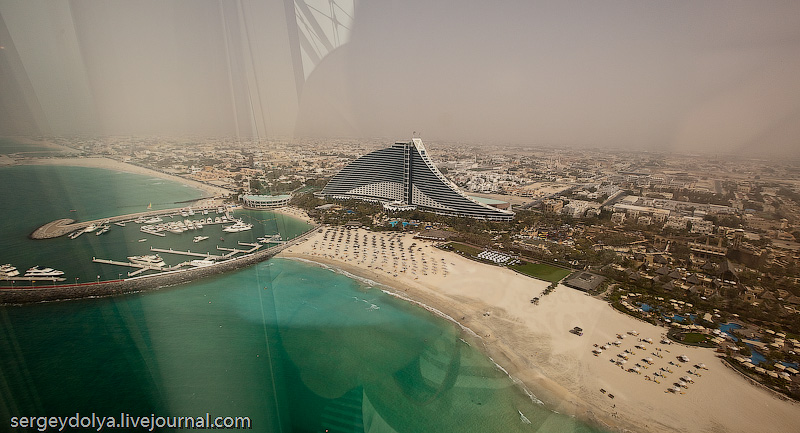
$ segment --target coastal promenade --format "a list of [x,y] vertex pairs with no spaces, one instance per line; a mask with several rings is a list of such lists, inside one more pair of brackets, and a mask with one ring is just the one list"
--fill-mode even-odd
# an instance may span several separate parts
[[284,249],[302,242],[310,236],[317,230],[318,226],[313,226],[308,231],[284,243],[269,248],[226,260],[213,265],[140,276],[125,279],[91,283],[45,286],[26,288],[0,288],[0,305],[11,304],[23,304],[39,302],[109,296],[146,291],[185,283],[214,275],[239,269],[267,260],[280,252]]
[[179,208],[156,210],[121,215],[88,221],[82,222],[76,222],[72,219],[59,219],[46,224],[38,228],[28,236],[32,239],[47,239],[56,238],[77,230],[83,229],[93,224],[97,225],[105,223],[128,222],[144,217],[145,218],[165,215],[178,214],[189,209],[202,212],[203,210],[214,211],[219,207],[218,206],[200,206],[196,207],[186,206]]

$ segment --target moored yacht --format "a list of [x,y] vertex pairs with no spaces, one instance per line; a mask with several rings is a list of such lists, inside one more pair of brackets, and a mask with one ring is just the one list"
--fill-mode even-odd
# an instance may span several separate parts
[[57,277],[62,275],[65,273],[62,271],[51,268],[39,268],[38,266],[34,266],[26,271],[25,276],[28,277]]
[[209,238],[208,236],[196,236],[193,238],[193,242],[198,243],[196,242],[200,242]]
[[10,264],[5,264],[1,266],[0,267],[0,277],[12,277],[17,276],[21,273],[17,270],[18,269]]
[[166,264],[161,257],[157,254],[151,254],[153,255],[131,256],[127,257],[130,262],[136,264],[152,266],[161,267],[165,267]]
[[252,229],[253,225],[246,223],[241,220],[237,220],[235,224],[223,228],[223,231],[231,233],[246,231]]

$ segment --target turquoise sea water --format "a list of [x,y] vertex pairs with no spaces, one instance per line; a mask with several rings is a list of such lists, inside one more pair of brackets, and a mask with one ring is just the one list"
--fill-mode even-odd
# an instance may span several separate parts
[[10,154],[23,152],[29,156],[35,156],[39,154],[45,155],[62,152],[58,149],[56,149],[43,145],[37,144],[21,143],[12,139],[0,137],[0,154]]
[[[552,412],[533,402],[481,353],[461,339],[460,331],[453,324],[386,294],[368,282],[353,279],[329,269],[287,259],[273,259],[249,268],[184,285],[135,295],[0,308],[0,431],[7,431],[11,416],[30,415],[118,414],[180,416],[248,416],[254,431],[265,432],[505,432],[510,431],[581,432],[597,431],[573,419]],[[71,183],[102,184],[112,191],[132,182],[157,182],[151,179],[99,170],[72,171],[64,167],[13,167],[0,170],[0,179],[29,179],[34,175],[59,179],[64,190],[73,193],[70,203],[42,202],[37,216],[26,224],[18,221],[1,227],[3,238],[22,230],[22,238],[40,222],[60,217],[64,205],[84,208],[88,218],[109,216],[117,210],[87,203],[93,198],[76,192]],[[16,253],[37,254],[51,266],[67,269],[67,263],[98,252],[94,243],[115,232],[110,232],[86,244],[59,252],[64,263],[45,253],[60,240],[32,241],[44,251]],[[302,222],[270,220],[272,214],[257,212],[242,215],[261,222],[263,232],[300,230]],[[199,194],[162,180],[164,191],[152,201],[186,200],[181,194]],[[109,237],[108,253],[127,254],[126,248],[140,246]],[[126,205],[139,206],[152,200],[144,195],[134,200],[135,190]],[[3,248],[3,262],[22,261]],[[25,182],[48,185],[45,180]]]

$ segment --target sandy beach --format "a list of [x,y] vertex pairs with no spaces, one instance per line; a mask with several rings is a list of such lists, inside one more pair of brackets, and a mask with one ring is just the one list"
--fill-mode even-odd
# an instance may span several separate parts
[[67,158],[33,158],[17,159],[14,163],[22,165],[53,165],[83,167],[99,168],[142,175],[150,176],[182,183],[189,186],[199,189],[211,196],[221,196],[234,193],[227,189],[210,185],[200,182],[142,167],[103,157],[69,157]]
[[312,225],[317,223],[303,210],[297,207],[291,206],[282,207],[270,209],[270,211],[281,214],[289,216],[293,218],[299,219],[307,223]]
[[[370,279],[389,287],[387,291],[430,307],[450,317],[478,336],[485,352],[553,410],[586,419],[618,431],[667,432],[794,432],[800,424],[800,404],[781,399],[772,392],[751,383],[721,361],[712,350],[660,342],[666,330],[640,321],[614,310],[606,302],[561,285],[535,305],[530,302],[533,297],[539,297],[548,284],[499,267],[481,264],[436,248],[433,242],[414,239],[411,235],[324,227],[304,242],[286,250],[279,256],[310,260]],[[569,332],[576,325],[584,330],[582,337]],[[607,345],[597,356],[592,351]],[[679,361],[680,354],[686,356],[689,361]]]

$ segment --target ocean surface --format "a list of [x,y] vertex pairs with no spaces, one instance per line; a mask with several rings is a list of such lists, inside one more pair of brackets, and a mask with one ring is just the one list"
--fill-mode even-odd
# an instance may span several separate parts
[[[457,326],[422,309],[387,295],[369,281],[355,279],[334,270],[289,259],[273,259],[245,269],[171,288],[125,296],[0,307],[0,431],[9,431],[12,416],[130,415],[135,416],[245,416],[251,419],[253,432],[509,432],[600,432],[574,419],[547,410],[519,388],[483,354],[464,341]],[[228,246],[278,232],[286,239],[304,231],[306,223],[267,212],[245,212],[236,214],[257,224],[253,231],[234,236],[209,227],[209,245],[192,244],[193,231],[158,239],[138,233],[138,225],[113,228],[101,237],[88,233],[76,239],[30,240],[26,236],[41,224],[57,218],[91,219],[144,210],[150,202],[154,208],[181,207],[174,202],[200,197],[202,193],[165,180],[98,169],[38,166],[0,167],[0,197],[10,210],[0,224],[0,263],[11,263],[22,270],[37,264],[64,270],[70,279],[115,278],[125,269],[91,263],[92,255],[121,260],[127,255],[140,254],[151,245],[213,249],[219,241]]]

